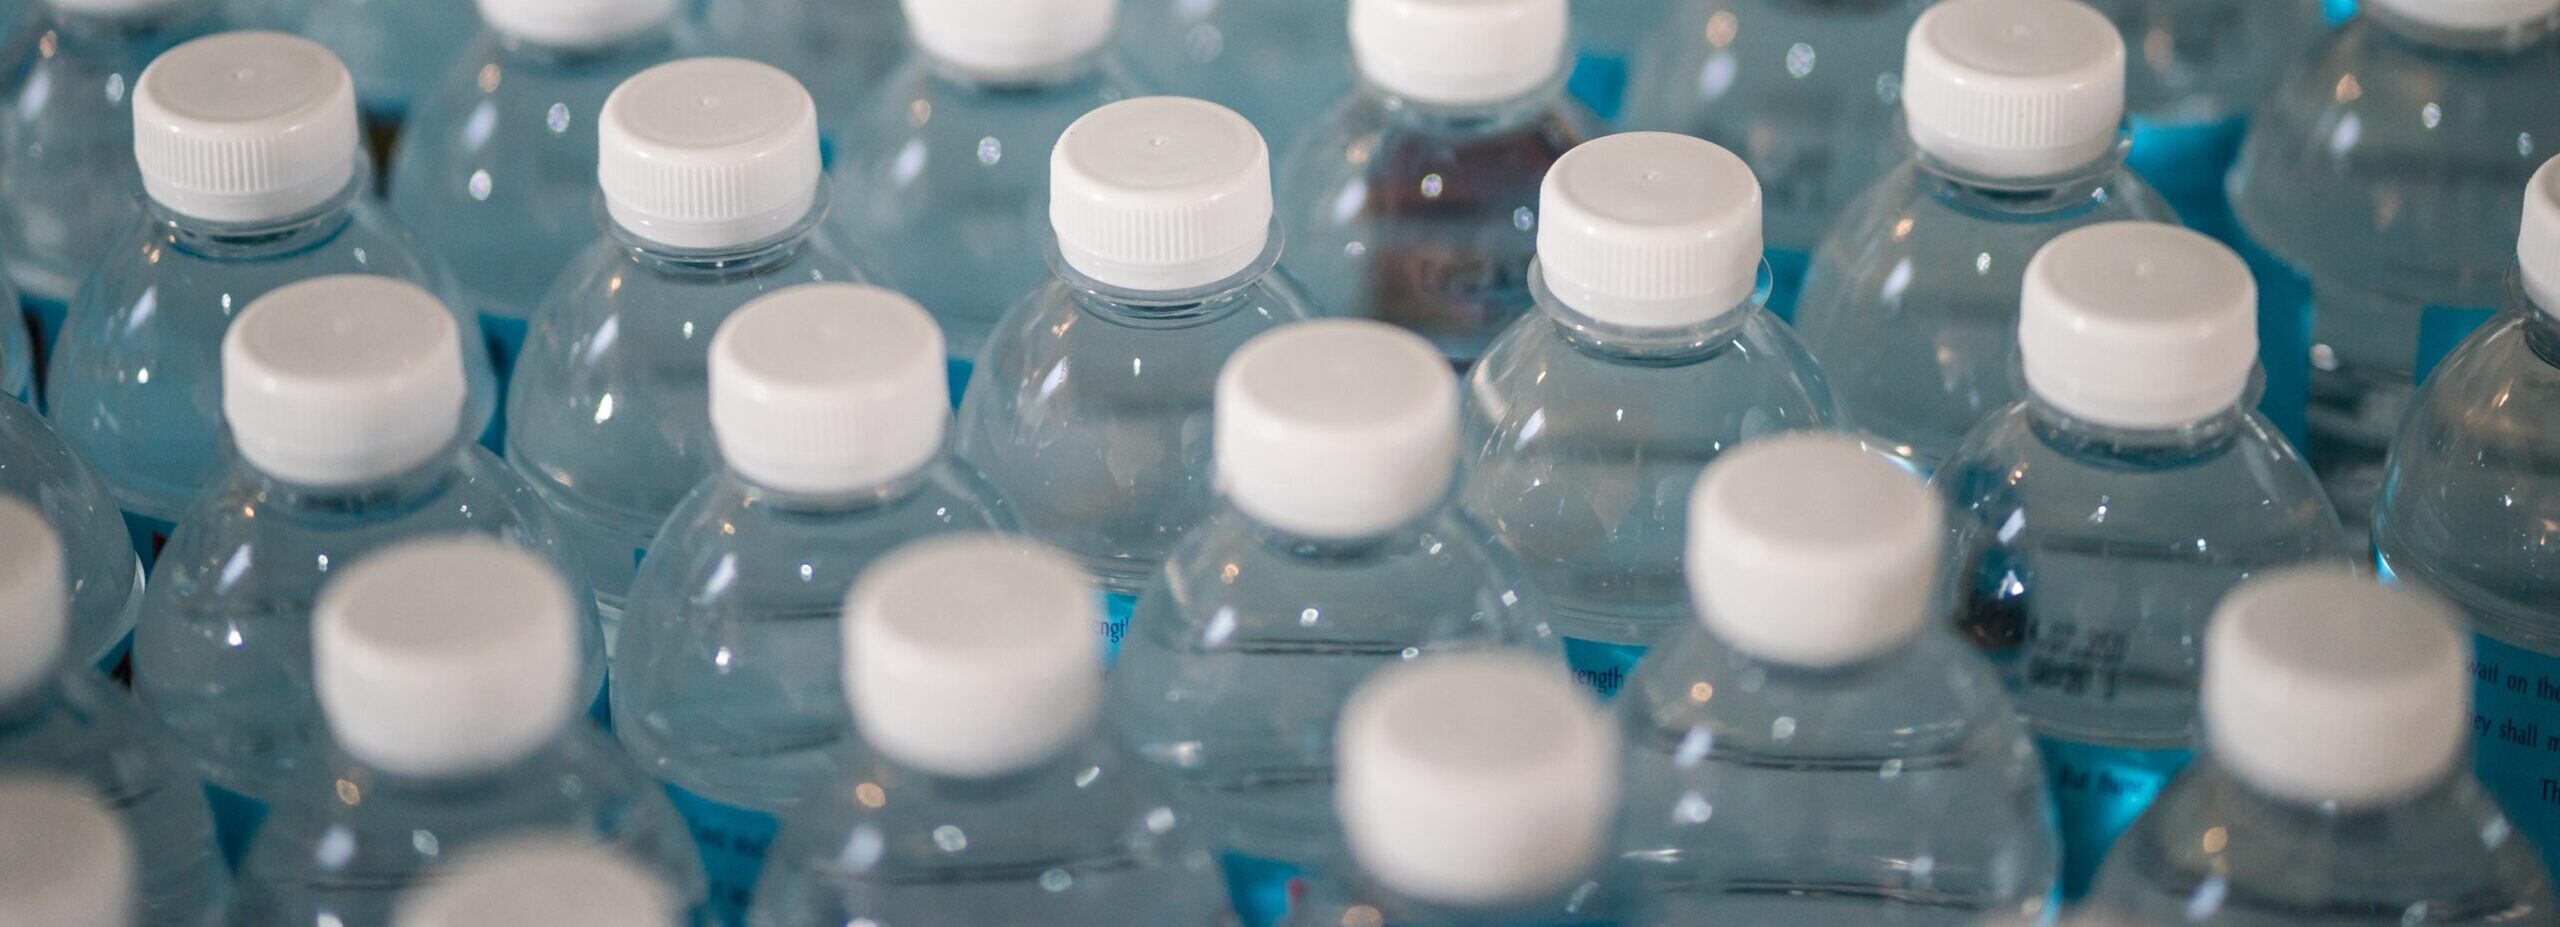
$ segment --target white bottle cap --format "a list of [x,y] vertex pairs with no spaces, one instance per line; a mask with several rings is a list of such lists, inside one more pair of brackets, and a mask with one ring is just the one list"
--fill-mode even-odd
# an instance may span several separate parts
[[579,712],[579,612],[563,579],[540,556],[495,540],[456,536],[401,544],[358,560],[324,588],[315,607],[313,635],[316,691],[330,729],[346,752],[370,766],[401,775],[433,777],[488,771],[519,760],[561,735]]
[[1271,168],[1266,141],[1245,118],[1215,103],[1180,97],[1146,97],[1112,103],[1089,112],[1066,129],[1053,151],[1050,218],[1063,258],[1076,271],[1110,286],[1146,292],[1179,292],[1219,283],[1252,266],[1268,245],[1273,213]]
[[709,383],[712,427],[726,463],[755,484],[788,492],[829,495],[856,492],[889,483],[928,464],[941,452],[950,414],[945,342],[930,314],[912,300],[891,290],[855,284],[814,284],[785,289],[750,301],[721,325],[710,347]]
[[1797,434],[1754,440],[1715,459],[1692,493],[1685,563],[1695,606],[1706,628],[1728,645],[1761,660],[1824,669],[1860,662],[1894,649],[1921,633],[1931,617],[1944,544],[1942,504],[1916,478],[1849,438],[1831,434]]
[[2443,29],[2456,30],[2514,28],[2560,14],[2560,0],[2369,0],[2374,4],[2413,21]]
[[2260,575],[2237,586],[2218,605],[2207,634],[2201,695],[2210,748],[2218,760],[2245,783],[2277,797],[2310,804],[2333,803],[2352,808],[2380,806],[2426,789],[2459,767],[2467,755],[2471,716],[2471,645],[2451,607],[2432,594],[2407,585],[2384,585],[2340,567],[2303,567]]
[[1350,35],[1358,68],[1368,81],[1391,94],[1427,104],[1472,107],[1516,98],[1551,83],[1567,63],[1568,17],[1566,0],[1353,0],[1350,11]]
[[2560,158],[2553,158],[2538,169],[2529,182],[2525,196],[2518,250],[2521,280],[2526,293],[2544,313],[2560,317]]
[[2029,178],[2053,175],[2090,163],[2117,145],[2124,108],[2126,53],[2118,30],[2106,16],[2074,0],[1949,0],[1929,8],[1914,25],[1908,41],[1902,98],[1912,140],[1921,150],[1958,169],[1995,178]]
[[478,9],[485,22],[497,33],[537,44],[565,48],[593,48],[635,36],[671,21],[681,8],[680,0],[477,0]]
[[1583,878],[1605,857],[1618,804],[1620,747],[1617,727],[1555,664],[1523,655],[1489,652],[1428,658],[1379,670],[1356,689],[1346,703],[1340,723],[1336,799],[1350,848],[1365,872],[1392,890],[1437,904],[1484,908],[1519,903],[1561,891]]
[[680,927],[681,908],[673,891],[650,872],[613,849],[560,836],[517,837],[468,850],[401,898],[393,927]]
[[209,36],[177,46],[152,61],[136,83],[132,98],[136,157],[147,193],[166,208],[194,219],[219,223],[265,222],[294,216],[321,205],[345,190],[354,176],[358,155],[356,100],[352,78],[334,54],[310,40],[274,32],[240,31]]
[[610,216],[629,233],[672,249],[728,250],[768,239],[801,224],[814,206],[822,174],[815,106],[802,85],[785,72],[762,63],[732,58],[695,58],[655,66],[627,80],[610,95],[599,116],[599,181]]
[[1308,538],[1345,539],[1380,535],[1440,506],[1455,476],[1459,437],[1458,388],[1445,356],[1425,340],[1387,324],[1368,320],[1334,319],[1292,324],[1254,337],[1230,357],[1219,375],[1214,398],[1213,447],[1218,484],[1239,509],[1262,523]]
[[68,631],[68,576],[65,555],[56,532],[35,507],[16,496],[0,496],[0,704],[36,690],[52,675],[63,655]]
[[2019,337],[2026,383],[2035,395],[2072,416],[2110,427],[2138,429],[2184,427],[2226,411],[2244,400],[2257,360],[2257,288],[2248,267],[2227,246],[2182,227],[2158,223],[2116,222],[2080,228],[2053,239],[2031,259],[2025,271]]
[[1567,307],[1607,324],[1653,330],[1680,330],[1728,314],[1755,293],[1763,246],[1761,191],[1755,175],[1741,159],[1718,145],[1688,136],[1657,132],[1630,132],[1589,141],[1568,152],[1547,172],[1541,193],[1537,258],[1546,287]]
[[931,55],[970,74],[995,81],[1048,73],[1099,50],[1110,39],[1117,12],[1118,0],[903,0],[902,5],[914,43]]
[[467,387],[456,319],[436,297],[411,283],[373,275],[338,275],[286,285],[254,300],[229,328],[222,343],[223,411],[240,456],[260,471],[291,483],[329,487],[358,485],[402,474],[436,457],[457,440]]
[[145,16],[185,5],[191,0],[45,0],[53,8],[74,14],[114,19],[119,18]]
[[21,927],[130,927],[135,924],[134,898],[138,885],[138,867],[133,839],[124,822],[90,790],[70,781],[49,776],[14,776],[0,780],[0,924]]
[[971,778],[998,776],[1039,765],[1091,730],[1099,706],[1103,673],[1094,634],[1102,620],[1097,595],[1084,573],[1065,555],[1025,538],[968,533],[915,542],[880,559],[858,577],[845,606],[845,687],[857,728],[865,742],[892,761],[937,775]]

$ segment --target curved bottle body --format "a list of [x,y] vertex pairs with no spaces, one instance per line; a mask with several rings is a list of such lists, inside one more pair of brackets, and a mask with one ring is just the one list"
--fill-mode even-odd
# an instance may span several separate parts
[[193,769],[184,761],[168,733],[118,689],[83,666],[71,666],[27,696],[0,703],[0,772],[30,771],[73,778],[90,788],[123,820],[132,836],[139,876],[137,923],[178,927],[214,927],[221,924],[230,887],[222,859],[216,850],[213,822]]
[[1124,4],[1115,32],[1115,47],[1150,86],[1219,103],[1245,116],[1264,134],[1275,157],[1283,156],[1351,90],[1355,81],[1344,0],[1227,0],[1206,4],[1182,0],[1141,0]]
[[66,648],[73,658],[110,670],[121,658],[143,599],[143,572],[115,502],[104,485],[33,408],[13,402],[0,402],[0,492],[26,499],[40,511],[62,541],[70,574],[70,632]]

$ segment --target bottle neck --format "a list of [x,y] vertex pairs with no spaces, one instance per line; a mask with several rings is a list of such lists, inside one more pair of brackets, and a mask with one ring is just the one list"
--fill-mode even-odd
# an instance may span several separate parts
[[1638,366],[1676,367],[1699,363],[1721,355],[1736,343],[1747,324],[1761,312],[1772,285],[1772,272],[1765,261],[1761,262],[1754,294],[1740,304],[1697,324],[1670,328],[1640,328],[1604,322],[1571,307],[1547,286],[1543,266],[1533,261],[1528,281],[1536,305],[1565,341],[1576,350],[1614,362]]
[[2359,6],[2359,15],[2397,38],[2429,48],[2471,54],[2510,54],[2536,47],[2560,33],[2560,14],[2547,15],[2507,26],[2479,28],[2450,27],[2420,20],[2384,3],[2367,0]]
[[270,475],[243,460],[241,465],[256,477],[259,495],[266,504],[318,515],[372,515],[411,510],[440,494],[462,471],[457,456],[468,452],[465,439],[457,438],[453,444],[402,472],[379,479],[339,486],[325,486],[297,483]]
[[2216,454],[2229,447],[2244,430],[2251,402],[2247,399],[2211,416],[2182,426],[2158,428],[2126,428],[2106,425],[2075,416],[2040,397],[2031,396],[2026,400],[2035,434],[2048,445],[2070,456],[2141,466],[2171,465]]
[[493,38],[497,46],[511,57],[552,67],[573,68],[610,62],[626,58],[656,58],[666,56],[676,43],[680,17],[671,17],[665,21],[624,36],[593,45],[553,45],[493,30]]
[[154,35],[191,26],[220,14],[219,0],[174,0],[152,9],[117,15],[110,15],[77,11],[49,2],[44,4],[49,27],[81,41],[124,41],[145,39]]
[[1027,94],[1045,92],[1082,81],[1102,71],[1105,49],[1099,46],[1083,54],[1048,66],[1016,70],[973,67],[935,53],[918,45],[911,45],[917,65],[933,79],[944,84],[975,92],[1007,94]]
[[1281,559],[1300,562],[1343,565],[1375,562],[1398,552],[1412,549],[1437,506],[1412,519],[1381,532],[1349,538],[1314,537],[1278,527],[1255,517],[1229,499],[1227,503],[1249,525],[1248,536],[1259,547]]
[[2555,368],[2560,368],[2560,315],[2556,315],[2554,311],[2535,306],[2529,300],[2522,325],[2527,345],[2540,360]]
[[1560,73],[1551,80],[1530,91],[1503,100],[1479,104],[1438,104],[1405,96],[1375,82],[1364,80],[1363,89],[1396,124],[1436,134],[1455,135],[1490,135],[1529,126],[1564,103],[1565,74]]
[[600,192],[595,199],[594,212],[601,227],[635,263],[667,277],[716,279],[752,275],[793,260],[810,237],[815,234],[829,213],[831,200],[830,181],[821,176],[810,209],[797,223],[777,234],[733,247],[709,249],[682,249],[642,237],[614,219]]
[[2095,159],[2063,172],[2033,177],[1997,177],[1963,169],[1923,151],[1914,150],[1913,161],[1926,186],[1938,198],[1956,207],[1982,213],[2043,216],[2101,205],[2120,192],[2113,188],[2130,147],[2130,134],[2121,133],[2117,144]]
[[1066,262],[1054,234],[1045,241],[1048,263],[1056,280],[1065,286],[1073,303],[1082,311],[1128,327],[1174,329],[1191,327],[1216,321],[1244,309],[1254,302],[1255,290],[1273,280],[1284,279],[1273,274],[1282,251],[1283,235],[1275,220],[1264,250],[1248,267],[1224,279],[1197,288],[1175,291],[1146,291],[1117,286],[1086,275]]
[[235,223],[215,222],[183,215],[145,195],[147,219],[170,244],[188,252],[220,260],[239,260],[265,258],[294,253],[335,237],[353,222],[358,202],[371,183],[370,167],[359,154],[358,163],[347,185],[327,200],[307,210],[277,219]]
[[786,490],[767,485],[732,467],[727,476],[741,487],[741,495],[746,505],[765,507],[782,516],[799,519],[841,519],[889,507],[918,493],[930,482],[932,471],[942,460],[938,455],[935,460],[915,470],[869,486],[838,492],[811,493]]

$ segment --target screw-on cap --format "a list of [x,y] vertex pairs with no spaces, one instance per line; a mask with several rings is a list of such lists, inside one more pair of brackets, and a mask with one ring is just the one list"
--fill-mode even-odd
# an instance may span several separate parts
[[1728,645],[1760,659],[1797,666],[1834,667],[1871,659],[1915,637],[1929,621],[1944,540],[1941,504],[1916,478],[1847,437],[1826,434],[1797,434],[1756,440],[1715,459],[1692,492],[1686,566],[1695,605],[1706,628]]
[[2462,765],[2471,719],[2470,645],[2451,606],[2414,586],[2380,584],[2340,567],[2304,567],[2261,575],[2237,586],[2218,606],[2207,634],[2201,698],[2211,751],[2233,774],[2270,795],[2305,803],[2368,807],[2385,804],[2426,789]]
[[698,251],[734,248],[771,238],[801,223],[814,206],[822,172],[815,106],[805,89],[787,73],[766,64],[735,58],[695,58],[658,65],[628,79],[610,95],[599,116],[599,180],[611,218],[632,234],[668,247]]
[[903,0],[902,4],[914,43],[924,51],[973,75],[996,80],[1039,75],[1098,51],[1109,40],[1117,12],[1118,0]]
[[332,732],[348,754],[371,766],[407,776],[448,776],[490,770],[519,760],[561,734],[576,716],[579,674],[578,611],[562,578],[539,556],[493,539],[449,537],[405,543],[359,560],[323,589],[316,606],[313,635],[316,693]]
[[1586,876],[1606,854],[1618,802],[1620,749],[1617,729],[1558,665],[1521,655],[1490,652],[1429,658],[1379,671],[1352,693],[1340,722],[1336,799],[1350,847],[1364,870],[1387,887],[1425,901],[1458,906],[1500,906],[1551,894]]
[[2528,296],[2546,314],[2560,316],[2560,158],[2553,158],[2538,169],[2529,182],[2525,195],[2518,253],[2522,283]]
[[429,461],[455,441],[467,390],[458,324],[440,300],[413,284],[381,276],[340,274],[283,286],[254,301],[228,329],[222,344],[223,410],[240,455],[253,467],[288,482],[320,486],[356,485],[395,476]]
[[138,884],[137,853],[125,824],[91,790],[70,781],[49,776],[0,777],[0,925],[40,927],[127,927],[135,923],[134,898]]
[[1568,16],[1566,0],[1353,0],[1350,12],[1350,35],[1358,67],[1367,80],[1390,93],[1428,104],[1460,106],[1489,104],[1514,98],[1552,82],[1566,64]]
[[2036,396],[2075,417],[2118,428],[2168,428],[2189,425],[2228,410],[2243,400],[2257,361],[2256,286],[2248,267],[2227,246],[2184,228],[2159,223],[2115,222],[2081,228],[2055,238],[2031,259],[2025,271],[2019,337],[2026,383]]
[[2369,0],[2376,6],[2386,8],[2405,18],[2439,28],[2456,30],[2513,28],[2560,14],[2560,0]]
[[1295,534],[1319,538],[1355,538],[1378,534],[1408,522],[1439,505],[1452,483],[1458,452],[1458,389],[1445,358],[1429,342],[1391,325],[1367,320],[1338,319],[1297,323],[1253,337],[1226,362],[1215,389],[1213,446],[1218,483],[1231,500],[1253,519]]
[[912,543],[880,559],[858,577],[845,606],[845,687],[857,728],[865,742],[893,761],[934,774],[968,778],[1000,776],[1040,764],[1089,731],[1098,711],[1102,681],[1100,654],[1092,635],[1101,621],[1095,590],[1067,556],[1025,538],[966,533]]
[[756,484],[790,492],[828,494],[853,492],[890,482],[927,464],[940,453],[950,415],[944,339],[928,313],[909,298],[884,288],[851,284],[814,284],[787,289],[750,301],[721,325],[711,344],[709,376],[712,427],[727,464]]
[[673,19],[681,7],[679,0],[476,0],[483,20],[498,33],[542,45],[569,48],[590,48],[615,42],[657,28]]
[[519,837],[468,850],[429,881],[403,895],[393,922],[396,927],[680,927],[681,907],[672,889],[616,850],[560,836]]
[[1064,260],[1078,272],[1110,286],[1148,292],[1182,291],[1214,284],[1250,268],[1268,245],[1273,210],[1271,169],[1266,142],[1248,120],[1223,106],[1186,97],[1149,97],[1111,103],[1082,116],[1063,133],[1053,152],[1050,216]]
[[10,701],[40,687],[62,659],[68,632],[68,577],[65,555],[55,530],[29,501],[13,496],[0,496],[0,702]]
[[246,31],[214,35],[182,44],[155,58],[137,81],[132,99],[136,156],[148,195],[172,211],[200,220],[222,223],[271,221],[299,214],[330,200],[351,183],[357,161],[357,119],[353,80],[334,54],[313,41],[281,33]]
[[2090,162],[2117,145],[2124,108],[2125,50],[2119,31],[2106,16],[2074,0],[1947,0],[1924,12],[1909,34],[1902,98],[1912,139],[1921,150],[1959,169],[1992,177],[2023,178],[2056,174]]
[[1545,175],[1540,206],[1538,261],[1545,284],[1568,308],[1609,324],[1648,329],[1681,329],[1727,314],[1753,296],[1763,249],[1761,191],[1754,174],[1738,156],[1715,144],[1684,135],[1636,131],[1597,139],[1568,151]]

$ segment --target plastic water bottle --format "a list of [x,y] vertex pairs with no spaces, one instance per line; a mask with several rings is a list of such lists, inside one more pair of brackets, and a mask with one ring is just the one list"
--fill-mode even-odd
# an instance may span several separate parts
[[[310,678],[312,608],[328,580],[385,546],[424,536],[461,533],[499,539],[558,564],[571,562],[540,499],[463,429],[465,331],[435,298],[407,283],[370,276],[338,276],[286,286],[253,303],[224,337],[221,396],[235,461],[182,515],[148,587],[133,652],[138,695],[171,726],[210,786],[227,851],[236,859],[269,803],[321,760],[325,737]],[[602,677],[601,643],[582,580],[573,579],[584,659],[581,706],[595,700]]]
[[793,288],[752,301],[724,323],[710,350],[711,423],[725,466],[676,508],[641,568],[615,650],[618,736],[645,768],[665,783],[703,848],[715,904],[742,918],[779,814],[834,772],[833,752],[846,729],[837,615],[856,576],[884,554],[915,539],[952,531],[1010,530],[1014,521],[983,477],[945,452],[949,418],[942,339],[926,311],[901,295],[870,287],[829,283]]
[[2475,332],[2420,391],[2393,448],[2372,534],[2382,573],[2442,591],[2462,609],[2476,638],[2474,710],[2477,771],[2520,829],[2547,853],[2560,846],[2560,808],[2540,787],[2560,772],[2541,732],[2560,732],[2560,720],[2538,686],[2545,678],[2560,683],[2560,533],[2560,432],[2550,425],[2560,413],[2560,159],[2538,171],[2526,196],[2519,247],[2521,291],[2509,313]]
[[2293,66],[2260,108],[2230,179],[2232,205],[2256,252],[2266,324],[2290,326],[2299,353],[2306,318],[2309,395],[2307,454],[2352,529],[2365,526],[2391,438],[2408,411],[2412,388],[2465,336],[2504,304],[2522,190],[2560,135],[2560,95],[2548,91],[2560,69],[2560,0],[2367,0],[2357,16]]
[[1880,925],[2026,925],[2049,923],[2055,912],[2060,853],[2034,748],[1993,668],[1942,627],[1943,509],[1919,482],[1845,437],[1800,435],[1759,440],[1717,460],[1692,492],[1688,560],[1698,626],[1640,667],[1620,703],[1628,753],[1626,857],[1636,863],[1660,923]]
[[1906,37],[1929,0],[1683,0],[1641,48],[1623,123],[1629,127],[1691,134],[1726,147],[1749,163],[1766,187],[1768,258],[1774,275],[1770,306],[1783,318],[1791,316],[1814,250],[1855,198],[1886,173],[1906,151],[1894,118],[1900,111]]
[[1240,112],[1261,131],[1274,150],[1286,154],[1355,84],[1347,23],[1348,0],[1124,0],[1114,46],[1149,85],[1211,100]]
[[1416,927],[1546,927],[1614,923],[1624,899],[1623,865],[1611,861],[1620,786],[1619,729],[1587,696],[1545,662],[1509,655],[1481,654],[1430,658],[1380,671],[1361,686],[1342,711],[1337,796],[1348,852],[1329,862],[1285,923],[1293,927],[1388,923]]
[[1557,158],[1595,133],[1595,119],[1563,92],[1569,61],[1566,0],[1353,0],[1349,28],[1362,83],[1297,145],[1279,176],[1281,215],[1294,241],[1283,263],[1329,314],[1383,319],[1426,336],[1462,369],[1480,357],[1494,337],[1533,305],[1526,275],[1535,251],[1539,181]]
[[1675,0],[1574,0],[1571,4],[1573,34],[1577,55],[1567,84],[1570,93],[1604,121],[1616,122],[1625,114],[1625,106],[1639,49],[1654,32],[1667,24]]
[[2270,0],[2234,3],[2227,0],[2089,0],[2117,24],[2128,48],[2143,51],[2128,58],[2127,107],[2133,134],[2127,164],[2168,200],[2188,225],[2224,241],[2238,241],[2224,181],[2246,131],[2249,114],[2286,68],[2326,30],[2321,0]]
[[1107,48],[1117,0],[909,0],[906,17],[917,52],[830,126],[841,147],[831,174],[846,188],[845,224],[855,245],[890,268],[900,286],[933,312],[948,337],[953,401],[969,380],[969,369],[1008,308],[1049,276],[1043,250],[1049,229],[1040,208],[1048,201],[1049,154],[1069,125],[1096,107],[1134,95],[1132,82]]
[[924,540],[892,554],[864,573],[843,607],[844,690],[861,740],[840,774],[797,807],[777,842],[750,921],[758,927],[1025,923],[1069,927],[1137,924],[1200,927],[1232,923],[1216,867],[1185,814],[1163,804],[1162,785],[1144,762],[1110,745],[1095,728],[1104,679],[1089,642],[1099,612],[1081,566],[1058,551],[1015,538],[981,535]]
[[696,922],[670,887],[639,861],[615,850],[562,835],[542,835],[505,840],[468,851],[432,873],[433,879],[409,891],[400,901],[390,927],[692,927]]
[[[145,216],[126,226],[79,292],[48,369],[48,414],[70,444],[98,471],[125,512],[138,551],[149,561],[179,513],[222,473],[220,346],[232,318],[275,287],[329,274],[375,274],[439,290],[447,280],[439,263],[365,197],[366,171],[357,147],[355,99],[347,72],[328,51],[309,41],[276,33],[234,32],[199,39],[164,54],[133,85],[134,148],[148,194]],[[466,433],[477,434],[493,409],[495,387],[474,321],[462,314],[465,372],[470,388]]]
[[1268,149],[1249,123],[1231,111],[1196,99],[1157,97],[1114,103],[1085,116],[1063,135],[1052,159],[1053,275],[1013,306],[984,349],[960,415],[956,450],[994,481],[1027,532],[1076,556],[1106,593],[1105,643],[1116,650],[1135,600],[1176,542],[1212,509],[1210,399],[1219,368],[1247,338],[1313,314],[1295,286],[1273,270],[1282,248],[1272,222]]
[[659,65],[631,78],[612,94],[599,115],[602,236],[563,268],[536,314],[511,382],[506,438],[508,460],[557,512],[571,547],[583,558],[611,633],[642,555],[671,510],[718,468],[707,401],[709,342],[727,315],[759,294],[802,283],[862,281],[869,276],[825,224],[828,207],[814,106],[796,80],[771,66],[738,59],[704,58]]
[[2099,880],[2091,905],[2121,914],[2134,925],[2387,927],[2414,924],[2547,926],[2560,923],[2541,859],[2464,766],[2465,743],[2473,727],[2470,649],[2446,603],[2414,588],[2379,586],[2342,568],[2308,568],[2254,578],[2223,600],[2206,635],[2202,702],[2209,747],[2120,841]]
[[583,607],[547,559],[498,541],[475,537],[411,541],[356,561],[335,578],[313,611],[310,630],[311,680],[335,748],[328,760],[304,771],[276,801],[240,869],[239,920],[243,924],[388,924],[398,895],[452,854],[527,831],[556,831],[616,848],[638,859],[689,905],[704,895],[698,859],[681,819],[655,784],[605,736],[578,718],[591,693],[580,680]]
[[1221,504],[1177,545],[1136,608],[1106,702],[1106,716],[1120,742],[1162,767],[1177,783],[1176,800],[1212,827],[1247,922],[1267,925],[1285,903],[1288,878],[1323,857],[1340,838],[1333,806],[1333,742],[1326,736],[1351,689],[1378,668],[1427,653],[1512,645],[1555,659],[1557,643],[1512,558],[1492,534],[1451,504],[1460,430],[1456,381],[1433,345],[1374,320],[1328,320],[1290,326],[1253,339],[1228,362],[1219,379],[1213,438]]
[[1837,415],[1826,379],[1784,323],[1762,309],[1758,290],[1762,261],[1759,188],[1747,165],[1713,143],[1667,133],[1627,133],[1589,142],[1569,153],[1547,174],[1541,199],[1540,256],[1530,275],[1539,310],[1499,337],[1469,378],[1464,506],[1519,555],[1531,583],[1553,609],[1575,677],[1604,699],[1616,695],[1646,649],[1664,643],[1689,623],[1682,559],[1688,494],[1700,469],[1731,447],[1767,433],[1832,426]]
[[135,896],[138,865],[133,837],[123,823],[83,785],[53,777],[0,774],[0,923],[60,927],[131,927],[138,923]]
[[400,130],[413,99],[429,93],[449,65],[468,47],[479,24],[471,0],[230,0],[248,12],[245,16],[270,28],[297,33],[316,40],[338,55],[354,74],[368,133],[375,139],[374,151],[384,150]]
[[115,503],[106,488],[36,410],[18,402],[0,401],[0,496],[14,497],[37,509],[60,536],[69,570],[70,627],[65,647],[70,657],[110,672],[125,657],[144,592],[143,572]]
[[[123,864],[125,885],[93,886],[83,891],[138,892],[132,924],[211,927],[218,922],[228,888],[204,796],[165,732],[122,692],[64,649],[70,638],[65,550],[38,510],[16,499],[0,498],[0,779],[26,775],[67,778],[95,796],[134,837],[134,859]],[[35,926],[106,922],[125,927],[127,920],[10,916],[22,861],[9,847],[17,835],[43,835],[48,860],[78,859],[70,834],[0,825],[0,923]],[[76,889],[72,876],[104,876],[114,871],[106,866],[82,865],[42,884],[60,892]]]
[[907,53],[906,28],[898,0],[703,0],[701,16],[713,44],[725,54],[765,61],[802,79],[823,112],[840,112],[862,99]]
[[226,27],[220,0],[33,0],[27,13],[6,18],[10,48],[0,66],[0,173],[0,239],[7,242],[5,269],[37,330],[39,347],[51,346],[81,282],[136,212],[143,185],[133,163],[134,124],[128,90],[152,60],[168,49]]
[[2198,233],[2167,225],[2126,222],[2087,227],[2059,237],[2037,254],[2026,271],[2019,338],[2028,397],[1993,413],[1939,470],[1934,483],[1956,510],[1958,632],[1992,657],[2036,736],[2060,814],[2069,895],[2084,893],[2108,847],[2187,761],[2198,742],[2198,650],[2215,602],[2244,577],[2281,566],[2344,561],[2344,531],[2308,466],[2268,420],[2247,405],[2256,368],[2255,293],[2248,269],[2230,249]]
[[527,320],[560,270],[596,239],[597,116],[610,92],[631,75],[680,55],[694,44],[678,0],[608,0],[576,4],[529,0],[481,0],[480,9],[489,26],[433,87],[420,91],[394,156],[389,198],[394,212],[457,270],[456,288],[466,308],[477,314],[503,378],[523,342]]
[[[1935,470],[1978,422],[2020,397],[2015,373],[2020,292],[2028,261],[2044,244],[2073,229],[2117,220],[2175,221],[2171,209],[2123,165],[2123,44],[2112,22],[2076,0],[1951,0],[1932,7],[1910,33],[1902,100],[1914,152],[1846,212],[1818,250],[1795,319],[1809,347],[1832,374],[1844,415],[1879,449],[1925,475]],[[2040,117],[2013,123],[1998,114],[2031,111]]]

